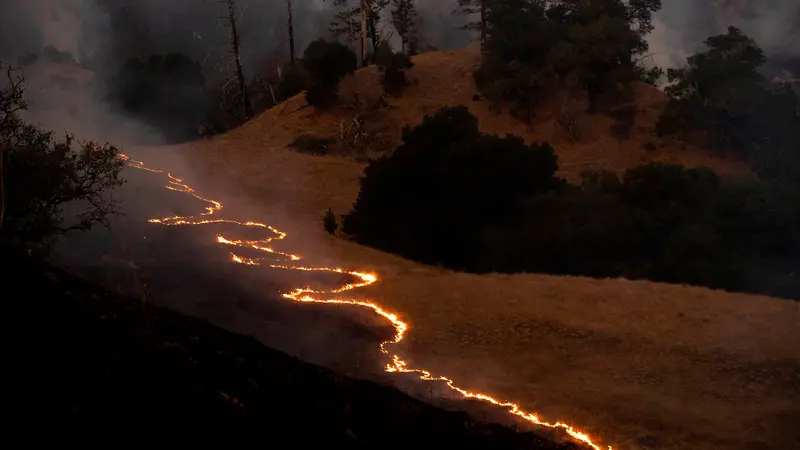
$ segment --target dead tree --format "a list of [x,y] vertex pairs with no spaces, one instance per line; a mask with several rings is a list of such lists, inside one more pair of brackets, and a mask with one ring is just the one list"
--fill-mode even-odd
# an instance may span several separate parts
[[7,205],[7,199],[5,157],[5,153],[9,150],[10,142],[16,130],[21,125],[18,114],[27,107],[23,97],[24,87],[24,80],[22,73],[0,62],[0,69],[5,72],[6,79],[0,84],[0,231],[2,231]]
[[292,67],[295,65],[295,45],[293,23],[292,0],[287,0],[288,22],[287,24],[288,28],[288,35],[290,51],[290,63]]
[[231,56],[235,63],[236,74],[243,103],[245,119],[248,120],[254,115],[251,103],[248,95],[246,83],[241,63],[240,52],[240,40],[237,27],[236,18],[236,9],[234,0],[223,0],[227,7],[227,21],[230,29],[231,43]]
[[367,67],[367,44],[366,46],[367,38],[367,17],[366,4],[367,0],[360,0],[360,8],[361,30],[361,42],[362,66]]

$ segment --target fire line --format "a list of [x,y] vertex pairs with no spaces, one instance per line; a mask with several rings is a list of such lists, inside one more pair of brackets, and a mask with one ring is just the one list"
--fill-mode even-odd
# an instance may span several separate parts
[[[511,414],[519,417],[535,425],[562,430],[572,437],[596,450],[601,449],[588,435],[563,422],[552,423],[541,420],[537,415],[523,411],[520,406],[512,402],[499,400],[484,393],[474,392],[458,387],[452,379],[442,376],[437,376],[424,369],[411,368],[399,355],[390,353],[388,346],[401,343],[410,326],[395,314],[374,303],[353,299],[324,298],[319,296],[338,294],[375,283],[378,279],[377,274],[346,270],[341,268],[313,267],[264,263],[265,258],[247,258],[231,253],[232,262],[254,266],[264,265],[276,269],[336,273],[349,275],[361,281],[349,283],[332,290],[319,290],[299,287],[281,295],[286,299],[298,302],[349,305],[365,307],[389,321],[395,329],[395,337],[391,340],[380,343],[380,351],[390,359],[383,369],[390,373],[405,373],[417,375],[420,380],[441,382],[465,398],[475,399],[504,408]],[[224,208],[221,202],[200,196],[197,192],[182,180],[163,170],[148,167],[141,161],[134,160],[124,154],[119,154],[129,167],[150,172],[167,174],[168,182],[164,187],[170,190],[187,194],[206,203],[205,211],[197,216],[173,216],[149,219],[148,222],[169,226],[179,226],[213,224],[233,224],[245,227],[261,228],[270,232],[275,236],[257,240],[231,240],[218,233],[216,239],[219,244],[242,248],[250,248],[292,261],[297,261],[302,258],[298,255],[276,251],[269,244],[274,241],[283,240],[288,234],[266,224],[253,221],[244,222],[226,219],[214,219],[210,217]]]

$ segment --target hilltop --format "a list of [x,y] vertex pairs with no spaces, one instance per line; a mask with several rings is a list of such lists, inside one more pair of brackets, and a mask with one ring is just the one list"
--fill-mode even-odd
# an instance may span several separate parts
[[[800,303],[758,296],[640,281],[540,275],[471,275],[427,266],[324,234],[320,219],[329,206],[337,215],[349,211],[356,197],[364,164],[351,155],[309,155],[286,147],[299,136],[335,137],[342,122],[352,121],[355,112],[343,107],[323,114],[307,107],[301,94],[227,134],[185,145],[144,150],[140,158],[174,152],[184,156],[195,172],[191,175],[203,191],[237,201],[243,192],[258,205],[246,209],[290,233],[279,246],[318,261],[377,272],[381,281],[354,295],[371,299],[401,314],[412,326],[401,350],[414,364],[454,378],[463,387],[482,390],[515,401],[547,418],[563,418],[618,448],[698,448],[731,449],[749,446],[788,447],[799,442],[792,424],[800,417],[796,405],[800,395],[792,374],[800,369],[800,353],[794,342],[800,314]],[[385,131],[387,151],[391,149],[403,125],[414,125],[441,106],[464,104],[479,118],[482,131],[553,142],[560,161],[560,175],[575,180],[583,169],[620,171],[649,160],[678,162],[690,166],[709,166],[725,176],[750,176],[745,163],[715,157],[677,142],[655,140],[650,129],[666,96],[653,87],[640,85],[637,103],[643,111],[632,139],[620,142],[607,135],[608,118],[583,116],[583,124],[592,136],[572,145],[555,134],[544,113],[531,129],[506,113],[495,115],[484,100],[473,101],[476,91],[471,74],[479,55],[466,50],[418,55],[409,74],[412,83],[400,98],[387,98],[387,105],[363,117]],[[366,91],[377,84],[375,68],[368,68],[355,73],[354,85]],[[645,150],[645,143],[654,142],[655,150]]]
[[[480,54],[470,49],[451,51],[425,53],[412,58],[414,65],[407,73],[411,84],[398,96],[384,96],[385,103],[379,100],[382,91],[377,67],[372,66],[359,70],[341,82],[339,97],[342,105],[330,111],[319,112],[311,108],[303,108],[305,102],[302,93],[230,134],[246,133],[250,139],[264,132],[276,144],[287,145],[300,135],[335,139],[340,137],[342,124],[347,128],[356,116],[376,137],[367,154],[371,156],[390,150],[399,144],[402,127],[418,125],[423,116],[446,106],[466,105],[478,119],[482,132],[501,135],[512,134],[524,137],[526,141],[545,141],[553,144],[558,154],[562,176],[574,181],[583,170],[609,170],[619,172],[644,162],[659,161],[683,164],[689,167],[708,166],[720,174],[739,176],[748,174],[749,170],[743,161],[715,156],[697,147],[692,147],[674,139],[655,137],[654,126],[668,97],[655,87],[642,83],[636,85],[637,121],[631,139],[619,141],[608,132],[614,120],[606,115],[590,115],[580,111],[577,118],[578,142],[571,142],[555,121],[561,106],[557,100],[545,105],[538,105],[532,128],[504,110],[499,113],[492,111],[490,103],[479,94],[472,74],[480,62]],[[356,112],[352,107],[354,94],[368,107]]]

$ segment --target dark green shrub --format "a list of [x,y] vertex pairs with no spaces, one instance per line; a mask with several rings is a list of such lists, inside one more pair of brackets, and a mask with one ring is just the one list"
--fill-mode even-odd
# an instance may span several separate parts
[[110,144],[99,145],[91,142],[77,142],[68,133],[63,140],[55,139],[54,134],[25,123],[18,114],[28,108],[22,96],[24,83],[21,73],[11,70],[0,61],[0,68],[8,77],[8,82],[0,91],[0,191],[0,252],[9,248],[24,249],[44,254],[48,253],[57,238],[69,232],[87,230],[98,224],[107,225],[109,217],[119,212],[117,200],[110,194],[124,182],[120,175],[125,163],[119,156],[119,150]]
[[400,92],[404,87],[408,85],[406,74],[407,69],[413,67],[410,57],[401,53],[392,53],[378,63],[383,73],[383,79],[384,89],[387,93],[396,94]]
[[339,225],[335,215],[330,208],[329,208],[323,217],[323,226],[326,232],[330,234],[335,234],[338,229]]
[[419,126],[404,130],[402,145],[391,154],[374,161],[366,168],[358,198],[351,213],[344,218],[344,231],[358,240],[420,260],[463,268],[473,265],[480,252],[475,243],[479,241],[482,229],[492,222],[502,220],[516,203],[527,196],[560,188],[563,184],[553,176],[558,168],[553,150],[548,144],[527,145],[517,136],[501,137],[479,133],[477,120],[464,106],[440,109],[434,116],[426,116]]

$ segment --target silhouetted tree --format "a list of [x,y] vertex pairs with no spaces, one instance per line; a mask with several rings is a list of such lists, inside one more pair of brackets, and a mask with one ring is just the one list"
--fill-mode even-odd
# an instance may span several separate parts
[[764,52],[753,40],[734,27],[730,27],[726,34],[710,37],[705,42],[709,50],[688,57],[686,67],[668,70],[668,77],[671,84],[666,90],[671,99],[662,114],[657,127],[659,134],[681,133],[687,135],[702,133],[710,147],[718,151],[732,151],[743,155],[749,159],[760,174],[784,179],[800,177],[800,109],[797,96],[787,86],[771,83],[758,71],[765,61]]
[[351,7],[349,0],[333,0],[333,5],[343,7],[344,10],[336,14],[335,19],[331,24],[329,30],[337,36],[344,34],[352,37],[352,30],[355,17],[360,15],[361,25],[362,57],[362,64],[367,65],[367,55],[366,42],[368,38],[372,41],[373,53],[377,50],[380,43],[379,26],[382,20],[381,12],[388,6],[390,0],[359,0],[359,5]]
[[493,0],[458,0],[458,8],[455,12],[460,14],[469,15],[479,14],[478,20],[469,22],[462,28],[466,30],[476,31],[479,32],[481,49],[483,50],[485,45],[488,25],[488,9],[487,4]]
[[595,0],[560,2],[543,2],[531,0],[491,0],[486,6],[486,31],[483,62],[476,75],[476,81],[487,97],[497,102],[504,100],[514,100],[529,122],[533,114],[533,106],[544,95],[561,90],[586,92],[589,110],[593,112],[602,101],[613,102],[626,98],[636,80],[643,76],[637,61],[647,49],[647,42],[644,37],[652,28],[652,15],[660,6],[660,1],[652,0],[624,2],[620,0]]
[[235,72],[241,95],[243,104],[245,120],[249,120],[254,115],[248,93],[240,56],[240,39],[237,27],[236,16],[237,9],[233,0],[225,0],[227,8],[227,19],[230,32],[231,58],[232,56],[235,66]]
[[335,98],[336,89],[341,78],[354,72],[357,66],[357,59],[355,54],[347,47],[337,42],[327,42],[323,39],[318,39],[310,44],[304,53],[303,63],[305,70],[309,73],[310,85],[306,93],[307,104],[323,109],[331,106]]
[[503,220],[510,207],[528,195],[558,189],[561,184],[554,176],[557,166],[553,149],[547,144],[526,145],[522,138],[511,136],[501,137],[479,133],[477,119],[463,106],[439,109],[433,116],[426,116],[418,127],[403,129],[403,144],[390,154],[370,163],[361,182],[361,188],[353,209],[344,219],[343,231],[360,241],[430,263],[441,263],[461,268],[474,266],[480,253],[475,244],[481,240],[480,230],[492,221]]
[[[0,63],[0,67],[7,76],[6,82],[0,83],[0,247],[26,248],[33,251],[47,253],[57,237],[73,230],[86,230],[97,224],[107,225],[109,216],[117,213],[117,203],[109,192],[122,184],[120,173],[124,165],[117,149],[109,144],[101,145],[91,142],[76,143],[71,135],[67,134],[63,141],[55,139],[53,133],[41,130],[22,121],[18,114],[27,108],[23,98],[24,79],[21,74]],[[69,204],[79,207],[73,217],[64,217],[64,207]]]
[[392,0],[392,8],[391,13],[392,19],[392,23],[401,39],[403,52],[411,54],[409,50],[415,48],[414,41],[418,38],[414,35],[417,26],[418,20],[416,9],[414,4],[414,0]]

